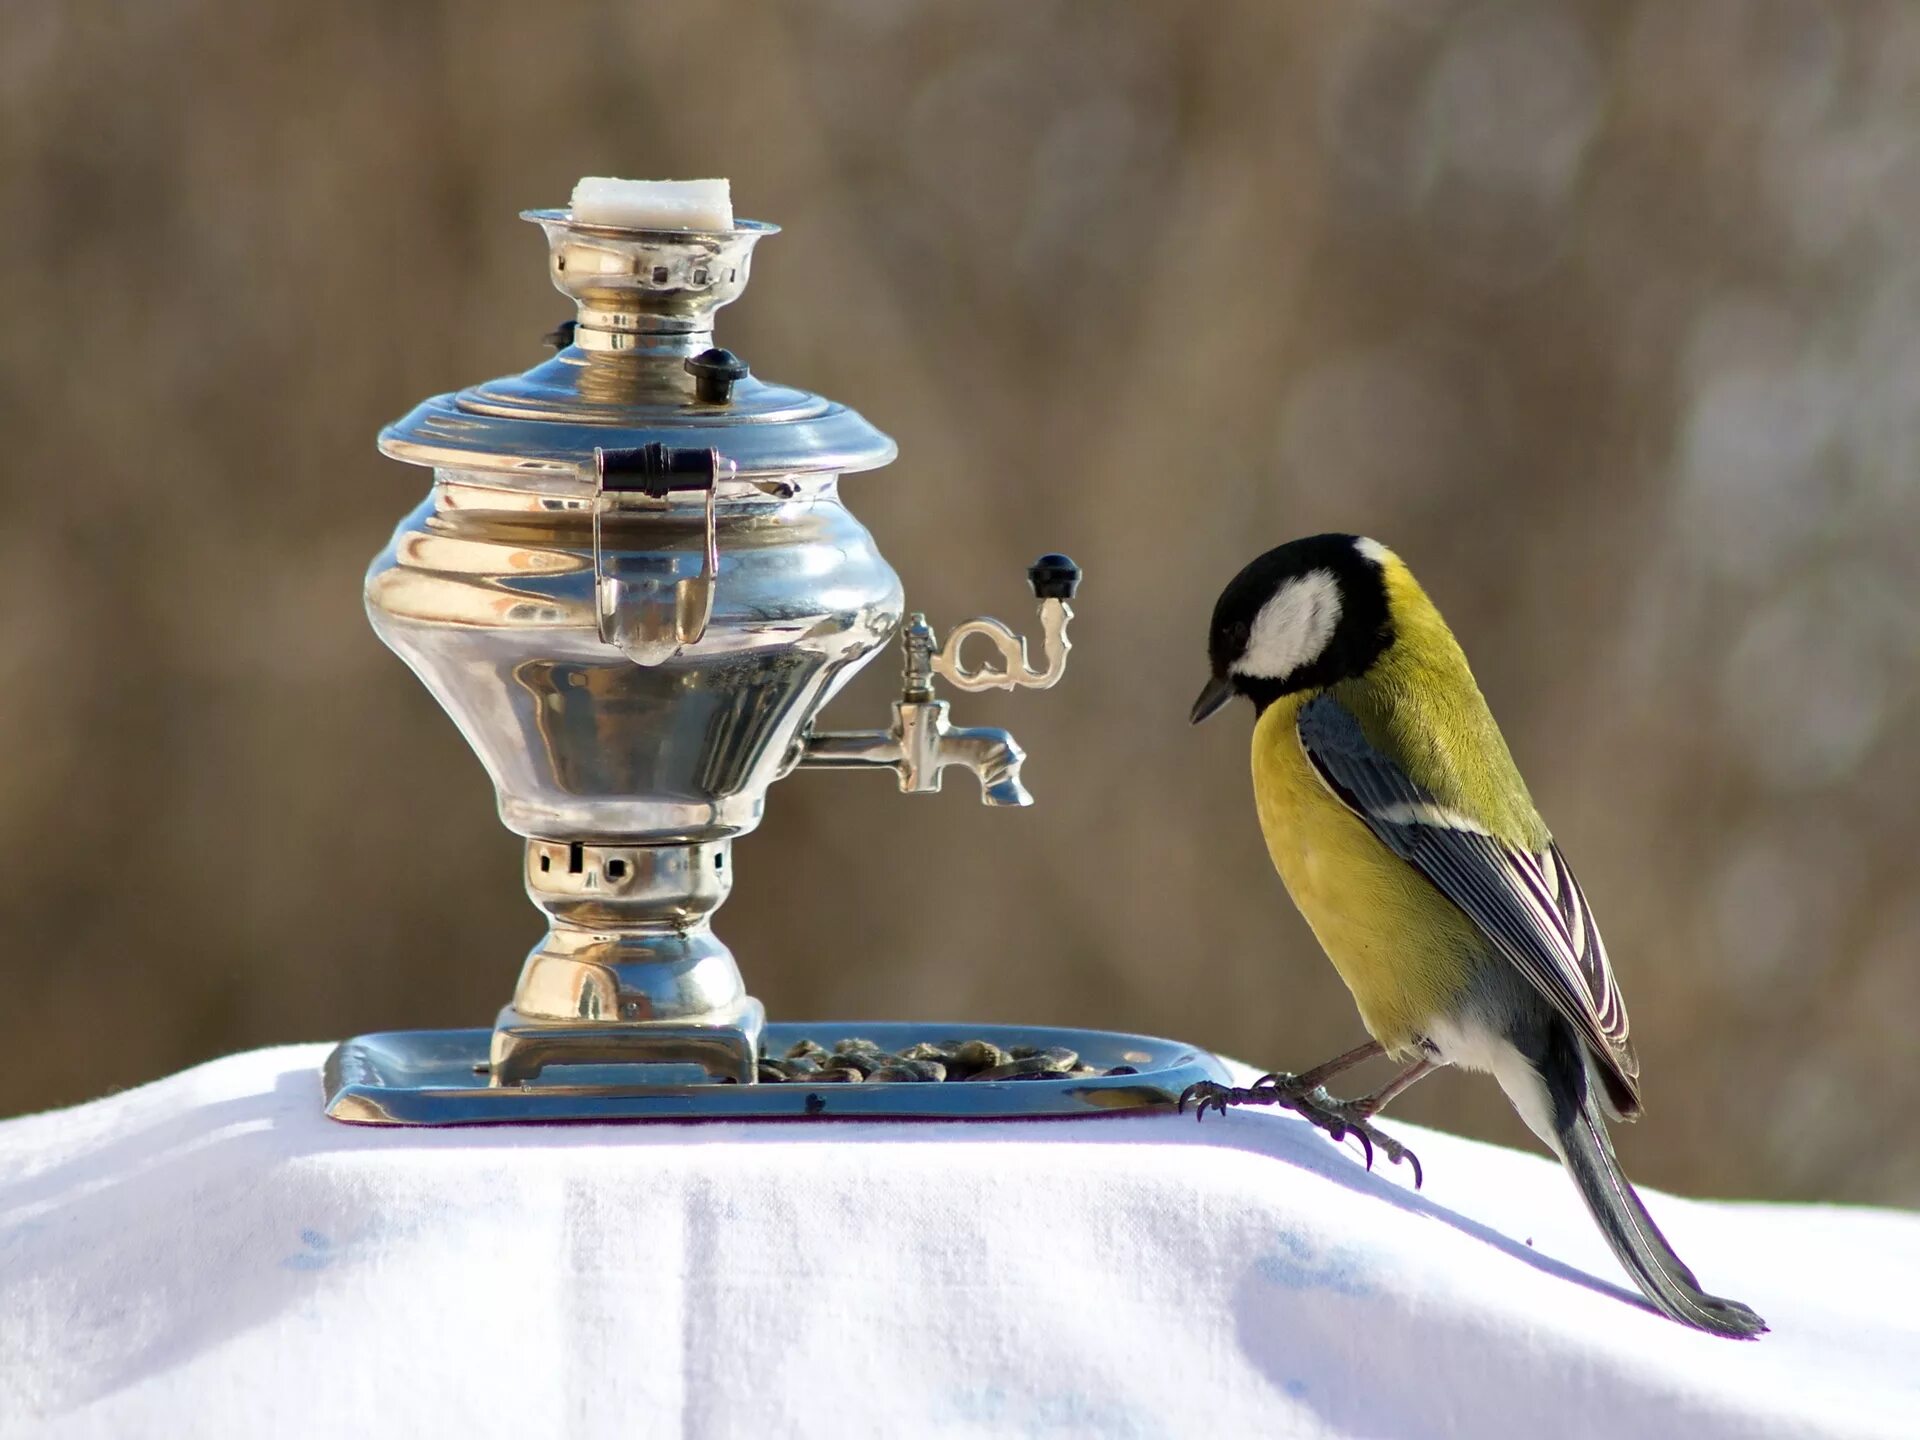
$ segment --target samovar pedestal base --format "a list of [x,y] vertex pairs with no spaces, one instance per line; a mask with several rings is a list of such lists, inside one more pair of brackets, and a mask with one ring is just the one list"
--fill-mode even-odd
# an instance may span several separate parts
[[636,1022],[559,1022],[522,1017],[511,1005],[500,1012],[489,1048],[489,1079],[495,1086],[517,1086],[537,1079],[549,1066],[597,1066],[629,1064],[642,1052],[648,1065],[696,1066],[715,1082],[750,1083],[754,1079],[765,1015],[760,1001],[745,995],[723,1011],[694,1017]]
[[710,1080],[749,1084],[755,1075],[765,1014],[760,1002],[748,995],[732,953],[711,929],[710,918],[731,890],[730,839],[687,843],[531,838],[526,845],[525,880],[528,895],[549,920],[549,930],[525,961],[511,1003],[500,1012],[486,1056],[489,1079],[496,1086],[518,1087],[557,1067],[634,1066],[695,1068]]
[[422,1126],[580,1121],[912,1118],[953,1120],[1150,1113],[1172,1109],[1185,1089],[1199,1081],[1229,1081],[1225,1067],[1212,1053],[1180,1042],[1125,1033],[1008,1025],[845,1022],[768,1023],[759,1035],[762,1054],[779,1057],[808,1042],[829,1051],[848,1039],[865,1039],[894,1054],[923,1043],[949,1047],[980,1039],[1008,1052],[1071,1049],[1092,1073],[1061,1077],[853,1083],[798,1079],[772,1083],[716,1081],[662,1082],[632,1064],[550,1063],[521,1081],[498,1083],[493,1059],[496,1031],[484,1029],[414,1031],[367,1035],[344,1042],[329,1055],[322,1072],[327,1114],[349,1123]]

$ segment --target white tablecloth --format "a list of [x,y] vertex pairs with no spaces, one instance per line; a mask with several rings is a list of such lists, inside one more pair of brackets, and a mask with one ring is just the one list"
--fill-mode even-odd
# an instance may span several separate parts
[[0,1123],[0,1434],[68,1436],[845,1436],[1599,1436],[1920,1435],[1920,1216],[1854,1209],[1700,1203],[1649,1195],[1657,1219],[1706,1284],[1752,1303],[1775,1328],[1756,1344],[1686,1332],[1638,1302],[1555,1165],[1526,1155],[1400,1126],[1427,1166],[1424,1193],[1392,1166],[1375,1175],[1292,1116],[1124,1117],[965,1125],[838,1122],[421,1130],[351,1128],[322,1118],[317,1071],[325,1046],[298,1046],[237,1056],[74,1109]]

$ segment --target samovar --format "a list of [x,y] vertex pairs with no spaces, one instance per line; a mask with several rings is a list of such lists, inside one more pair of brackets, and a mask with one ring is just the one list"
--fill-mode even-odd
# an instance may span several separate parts
[[[368,571],[365,603],[375,631],[433,691],[493,779],[502,823],[525,839],[525,890],[549,922],[494,1028],[367,1035],[340,1045],[325,1066],[328,1113],[360,1122],[439,1123],[661,1115],[979,1114],[1156,1106],[1218,1070],[1204,1053],[1148,1037],[1010,1027],[918,1026],[770,1026],[711,921],[733,886],[732,842],[758,825],[770,785],[798,767],[888,769],[905,793],[938,791],[948,769],[971,771],[988,806],[1028,806],[1020,747],[1005,730],[954,725],[936,685],[962,690],[1053,686],[1065,669],[1077,568],[1062,555],[1042,556],[1028,572],[1043,630],[1039,665],[1023,639],[994,619],[967,620],[940,641],[922,614],[907,615],[901,581],[839,495],[839,477],[890,463],[896,444],[846,405],[763,380],[713,339],[714,314],[746,289],[754,247],[778,227],[745,220],[719,231],[639,229],[578,221],[566,210],[535,210],[553,282],[578,309],[550,338],[558,353],[528,371],[430,399],[380,433],[385,455],[433,469],[433,485]],[[896,1053],[968,1038],[1010,1055],[1074,1054],[1072,1073],[1029,1066],[1015,1085],[984,1071],[973,1084],[877,1083],[855,1086],[766,1083],[769,1057],[859,1043]],[[817,713],[897,633],[904,679],[887,726],[846,732],[816,728]],[[971,669],[960,656],[968,641],[987,643],[1001,663]]]

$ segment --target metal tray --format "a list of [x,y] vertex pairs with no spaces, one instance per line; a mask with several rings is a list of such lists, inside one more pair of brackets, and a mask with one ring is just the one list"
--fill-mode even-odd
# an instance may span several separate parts
[[778,1055],[804,1039],[828,1047],[849,1037],[867,1038],[894,1052],[921,1041],[942,1044],[979,1037],[1004,1048],[1065,1046],[1098,1070],[1132,1065],[1136,1074],[1015,1080],[835,1083],[638,1083],[634,1066],[552,1066],[534,1081],[507,1086],[493,1084],[488,1069],[490,1029],[391,1032],[358,1037],[335,1047],[322,1068],[328,1116],[355,1124],[436,1125],[644,1120],[669,1121],[911,1118],[952,1120],[1108,1114],[1170,1108],[1195,1082],[1230,1079],[1217,1057],[1197,1047],[1166,1039],[1124,1033],[1045,1027],[968,1024],[825,1022],[766,1025],[763,1053]]

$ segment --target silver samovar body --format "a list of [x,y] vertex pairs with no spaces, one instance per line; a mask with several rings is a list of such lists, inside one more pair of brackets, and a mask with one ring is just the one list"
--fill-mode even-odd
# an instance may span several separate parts
[[[764,1038],[815,1045],[798,1027],[770,1027],[710,920],[733,886],[732,841],[759,823],[769,785],[798,766],[891,770],[903,792],[936,791],[949,767],[972,770],[988,805],[1026,806],[1021,749],[1004,730],[954,726],[936,684],[967,690],[1051,686],[1063,672],[1077,569],[1064,556],[1044,556],[1029,571],[1043,633],[1043,660],[998,620],[966,620],[941,645],[922,615],[906,615],[901,581],[840,497],[839,477],[891,462],[895,443],[848,407],[763,380],[713,340],[714,313],[746,288],[754,246],[776,227],[743,221],[724,231],[647,230],[583,223],[559,210],[527,212],[546,235],[550,279],[576,303],[577,316],[549,337],[558,353],[530,370],[426,401],[380,434],[384,453],[433,470],[430,493],[402,522],[366,576],[372,626],[438,698],[487,768],[504,825],[525,839],[525,890],[549,923],[491,1031],[421,1031],[357,1037],[338,1046],[325,1067],[329,1114],[357,1122],[418,1123],[659,1115],[821,1113],[822,1096],[757,1082]],[[1155,1104],[1204,1072],[1172,1055],[1161,1087],[1133,1083],[1138,1066],[1170,1047],[1142,1037],[1087,1035],[1122,1081],[1015,1086],[999,1113]],[[823,732],[817,712],[897,632],[904,680],[887,725]],[[863,1113],[987,1113],[1002,1085],[920,1086],[861,1085]],[[1003,665],[969,668],[959,653],[970,641],[996,651]],[[1028,1048],[1055,1055],[1064,1032],[1021,1031]],[[872,1026],[910,1049],[914,1029]]]
[[890,462],[895,444],[845,406],[758,380],[712,342],[713,313],[746,288],[754,244],[775,228],[747,223],[721,235],[577,225],[563,212],[532,212],[547,237],[552,280],[580,309],[558,355],[529,372],[428,401],[381,434],[385,454],[434,467],[434,486],[371,567],[365,594],[374,629],[410,665],[454,719],[494,780],[502,823],[526,839],[525,887],[550,922],[496,1028],[492,1061],[504,1081],[528,1078],[552,1061],[620,1060],[640,1038],[650,1060],[697,1062],[715,1073],[749,1079],[762,1016],[708,919],[732,887],[731,840],[759,823],[768,786],[796,762],[801,732],[816,711],[889,638],[903,615],[902,583],[838,495],[838,475]]

